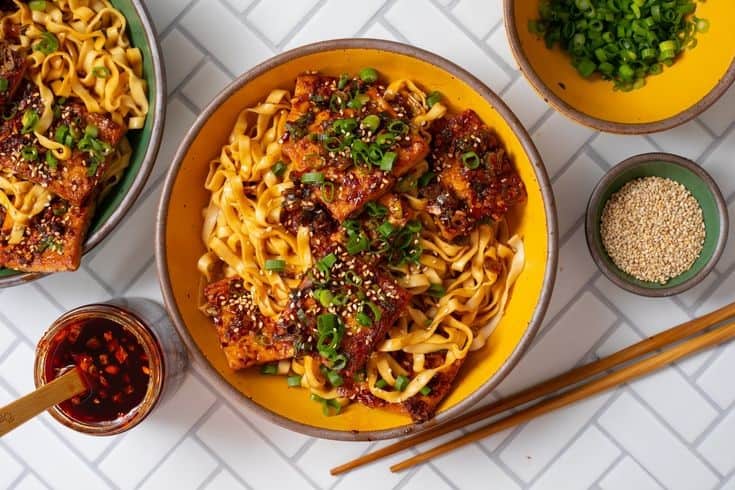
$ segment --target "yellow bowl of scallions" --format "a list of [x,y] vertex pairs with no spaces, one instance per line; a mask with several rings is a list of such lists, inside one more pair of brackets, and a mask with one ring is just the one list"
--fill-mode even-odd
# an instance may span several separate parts
[[579,123],[604,131],[631,134],[651,133],[672,128],[694,118],[719,99],[735,79],[735,2],[722,0],[701,1],[691,0],[504,0],[505,22],[512,51],[525,76],[542,97],[558,110]]

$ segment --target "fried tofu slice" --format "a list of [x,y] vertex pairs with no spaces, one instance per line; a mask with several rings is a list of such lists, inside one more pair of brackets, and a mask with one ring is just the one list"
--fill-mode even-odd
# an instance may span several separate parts
[[[379,84],[367,84],[356,78],[340,84],[337,78],[313,74],[304,74],[297,78],[283,143],[283,152],[291,161],[297,178],[308,172],[320,172],[324,177],[326,184],[312,186],[314,198],[323,203],[335,219],[341,222],[360,210],[366,202],[376,200],[393,186],[397,178],[408,172],[427,156],[429,149],[428,137],[411,124],[411,109],[404,99],[398,98],[389,102],[384,97],[385,87]],[[391,164],[381,169],[379,165],[368,162],[368,148],[373,149],[375,155],[388,155]],[[378,125],[372,128],[364,122],[369,115]]]
[[[0,41],[0,80],[5,80],[0,87],[0,107],[4,107],[14,96],[23,79],[28,63],[25,53],[20,49],[11,45],[6,41]],[[2,5],[0,5],[0,10],[2,9]]]
[[54,198],[42,212],[32,218],[26,227],[21,241],[13,244],[8,243],[9,234],[12,224],[4,209],[0,207],[3,226],[0,230],[0,266],[23,272],[38,272],[45,273],[76,270],[80,264],[84,240],[93,212],[91,206],[81,207],[73,206],[59,198]]
[[479,224],[487,219],[501,220],[511,207],[525,201],[527,197],[525,186],[505,151],[500,145],[494,133],[485,125],[474,111],[467,110],[460,114],[435,121],[431,129],[433,135],[432,152],[429,160],[437,177],[435,182],[421,192],[429,199],[427,210],[434,218],[445,238],[451,240],[459,236],[466,236]]
[[364,261],[348,254],[340,247],[333,247],[307,275],[301,286],[294,294],[280,321],[284,328],[294,326],[303,333],[303,350],[322,357],[322,362],[328,367],[333,367],[324,347],[318,344],[320,317],[332,317],[336,328],[342,333],[338,335],[339,341],[334,347],[333,354],[342,356],[346,359],[340,373],[345,383],[350,383],[356,373],[364,368],[370,354],[385,337],[389,329],[406,309],[409,301],[409,294],[378,266]]
[[[57,104],[56,110],[58,114],[45,136],[53,140],[59,135],[66,135],[73,148],[69,159],[48,163],[45,150],[26,123],[42,114],[43,106],[38,88],[32,82],[24,82],[14,103],[18,106],[15,114],[0,126],[0,168],[20,178],[46,187],[53,193],[77,206],[83,206],[95,192],[106,170],[110,154],[124,134],[124,129],[105,114],[90,113],[79,99],[70,98]],[[88,136],[85,140],[85,130]]]
[[205,288],[204,295],[207,303],[206,312],[213,320],[230,369],[237,370],[291,358],[294,354],[294,336],[271,319],[264,316],[253,302],[251,293],[244,288],[242,278],[225,278],[209,285]]
[[[439,406],[446,396],[450,393],[457,375],[465,359],[457,359],[446,369],[436,374],[426,386],[431,390],[425,395],[419,393],[400,403],[390,403],[372,394],[365,381],[339,388],[340,395],[371,408],[378,408],[408,416],[416,423],[424,422],[433,418]],[[427,356],[427,367],[439,365],[443,362],[443,353],[432,353]],[[410,368],[409,362],[406,367]]]

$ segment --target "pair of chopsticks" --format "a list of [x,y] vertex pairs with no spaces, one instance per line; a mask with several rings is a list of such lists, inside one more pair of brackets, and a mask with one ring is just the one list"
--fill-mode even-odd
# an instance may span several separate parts
[[[715,311],[672,328],[619,351],[609,356],[580,367],[524,390],[508,398],[474,410],[450,422],[402,440],[332,469],[330,474],[338,475],[454,431],[547,396],[554,395],[537,403],[401,462],[389,467],[394,472],[401,471],[466,445],[597,394],[657,370],[692,354],[735,338],[735,321],[707,330],[735,315],[735,302]],[[595,377],[607,371],[604,376]]]

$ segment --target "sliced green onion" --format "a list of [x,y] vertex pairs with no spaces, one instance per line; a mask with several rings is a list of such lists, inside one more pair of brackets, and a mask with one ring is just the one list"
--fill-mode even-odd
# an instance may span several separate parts
[[382,379],[377,380],[375,384],[375,387],[379,389],[381,389],[385,388],[388,384],[385,379],[384,379],[380,378]]
[[260,370],[261,374],[268,375],[274,375],[278,373],[278,364],[274,363],[270,363],[272,364],[266,364],[262,365]]
[[359,221],[352,219],[346,219],[342,224],[343,227],[347,230],[349,230],[355,232],[360,231],[361,227]]
[[[69,126],[61,124],[56,128],[54,137],[55,141],[59,143],[69,147],[73,146],[73,141],[70,141],[70,130]],[[72,144],[66,144],[70,142]]]
[[335,330],[337,326],[337,315],[329,313],[318,315],[317,320],[317,328],[319,333],[329,334]]
[[426,100],[426,103],[429,108],[433,107],[436,104],[440,102],[442,98],[442,94],[441,93],[437,91],[432,91],[428,96]]
[[352,255],[365,251],[369,248],[369,242],[365,234],[361,232],[356,233],[351,233],[345,246],[348,253]]
[[366,314],[363,312],[358,312],[356,316],[356,320],[359,325],[369,327],[367,326],[372,326],[373,322],[371,318]]
[[346,271],[344,275],[345,281],[348,285],[358,286],[362,284],[362,278],[355,273],[354,271],[350,270]]
[[6,92],[9,87],[9,83],[8,79],[4,77],[0,77],[0,92]]
[[375,83],[378,79],[378,73],[375,69],[367,67],[360,70],[359,75],[360,79],[364,82],[369,83]]
[[93,74],[96,78],[100,78],[103,79],[107,78],[111,75],[111,71],[105,66],[97,66],[93,68]]
[[615,90],[629,91],[644,86],[646,75],[660,73],[662,65],[671,66],[685,48],[693,49],[697,44],[697,35],[708,31],[709,21],[693,16],[698,4],[693,0],[552,0],[539,3],[539,18],[528,21],[529,31],[543,38],[550,49],[557,44],[570,54],[571,61],[581,76],[587,78],[597,73],[604,79],[613,81]]
[[423,386],[419,391],[420,394],[424,396],[428,396],[431,392],[431,388],[427,386]]
[[335,187],[334,183],[328,181],[321,184],[320,188],[322,200],[326,203],[330,203],[334,201],[335,195]]
[[326,308],[331,306],[333,299],[333,295],[331,291],[326,289],[318,289],[313,292],[314,297],[322,306]]
[[58,50],[59,46],[58,40],[52,33],[48,32],[43,32],[39,41],[33,47],[33,51],[39,51],[48,56]]
[[284,271],[286,264],[285,260],[279,259],[267,259],[264,264],[264,266],[267,271],[280,272]]
[[302,376],[298,375],[291,375],[287,377],[287,385],[290,387],[299,387],[301,386]]
[[362,121],[362,126],[366,129],[371,132],[375,132],[379,128],[380,124],[380,117],[374,114],[372,114],[365,117]]
[[58,165],[58,161],[51,150],[47,150],[45,154],[45,159],[46,163],[51,170],[56,170]]
[[436,176],[437,175],[433,172],[429,171],[420,176],[417,182],[418,186],[423,188],[424,187],[428,186],[431,182]]
[[365,205],[369,216],[374,217],[380,217],[385,216],[388,212],[388,208],[380,203],[373,202],[369,202]]
[[377,228],[378,233],[384,237],[388,237],[389,236],[395,231],[395,227],[388,221],[386,221],[379,226]]
[[358,110],[362,108],[366,104],[368,103],[370,99],[368,95],[364,94],[358,93],[347,103],[347,107]]
[[35,110],[31,109],[27,109],[24,113],[21,120],[22,125],[21,134],[27,134],[33,131],[35,127],[39,120],[39,115]]
[[287,165],[282,161],[278,161],[271,167],[271,171],[275,176],[280,178],[285,172],[287,168]]
[[301,178],[301,182],[305,184],[321,184],[325,182],[324,174],[320,172],[308,172],[303,174]]
[[44,11],[46,7],[46,1],[44,0],[33,0],[28,2],[28,5],[31,10],[36,11]]
[[341,386],[344,382],[342,376],[341,376],[337,373],[334,371],[327,371],[326,375],[329,382],[333,387],[337,387]]
[[350,78],[349,74],[344,73],[340,75],[337,85],[337,88],[340,90],[344,89],[348,82]]
[[409,383],[409,379],[406,376],[402,375],[396,376],[395,389],[402,392],[408,387]]
[[337,354],[331,361],[331,366],[333,370],[338,371],[339,371],[345,368],[347,364],[347,357],[343,354]]
[[395,143],[396,136],[391,133],[380,133],[376,138],[376,143],[381,146],[389,146]]
[[409,126],[404,122],[400,120],[393,120],[388,124],[387,129],[390,132],[396,134],[403,135],[407,134],[409,130]]
[[446,291],[442,284],[438,283],[434,283],[436,284],[431,284],[429,288],[427,290],[427,294],[437,299],[443,297],[446,293]]
[[31,145],[26,145],[28,146],[23,147],[21,151],[21,156],[24,160],[29,161],[36,161],[38,158],[38,150],[35,146]]
[[317,263],[317,267],[321,272],[325,273],[331,270],[332,266],[336,263],[337,259],[336,255],[334,253],[330,253],[321,259]]
[[377,165],[380,163],[383,157],[384,153],[378,144],[371,144],[368,149],[367,157],[370,162]]
[[330,109],[334,112],[339,112],[344,109],[348,99],[348,95],[343,92],[339,91],[340,92],[335,92],[331,95],[330,99],[329,104]]
[[346,118],[344,119],[339,119],[335,121],[332,125],[332,127],[335,131],[345,133],[345,134],[350,133],[355,130],[358,126],[357,121],[353,118]]
[[378,306],[374,303],[370,301],[365,301],[363,304],[369,308],[372,314],[373,318],[376,323],[380,321],[382,317],[382,313]]
[[480,159],[478,155],[474,151],[470,151],[462,154],[461,159],[464,165],[468,168],[473,170],[478,168],[480,165]]
[[397,158],[397,154],[394,152],[385,152],[380,162],[379,167],[382,171],[387,172],[391,171],[395,162]]
[[324,147],[328,152],[332,153],[340,151],[344,146],[343,142],[338,137],[332,136],[326,138],[323,143]]

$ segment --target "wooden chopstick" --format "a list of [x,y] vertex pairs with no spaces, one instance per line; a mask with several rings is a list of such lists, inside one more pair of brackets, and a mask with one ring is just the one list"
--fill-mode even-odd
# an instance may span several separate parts
[[534,405],[446,443],[389,467],[392,472],[398,472],[468,444],[515,426],[597,394],[662,368],[678,360],[705,349],[732,339],[735,335],[735,322],[734,322],[699,335],[660,353],[631,364],[609,374]]
[[340,474],[412,447],[445,434],[491,417],[529,402],[549,395],[559,390],[567,388],[617,366],[627,363],[634,359],[651,353],[661,348],[683,340],[701,331],[735,315],[735,302],[701,317],[688,321],[621,350],[607,357],[577,368],[514,394],[507,398],[474,410],[454,420],[407,438],[334,468],[330,471],[332,475]]

